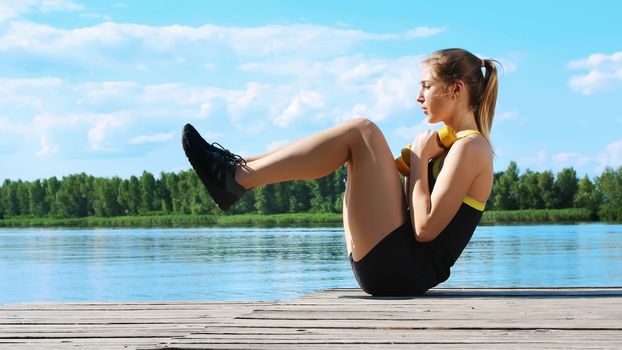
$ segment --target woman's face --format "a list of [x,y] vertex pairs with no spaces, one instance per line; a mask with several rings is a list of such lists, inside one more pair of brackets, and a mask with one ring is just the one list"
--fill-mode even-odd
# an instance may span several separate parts
[[422,112],[426,115],[428,123],[436,123],[446,119],[451,111],[451,105],[450,101],[452,101],[451,91],[445,87],[443,83],[434,76],[434,72],[428,64],[423,64],[421,67],[421,76],[420,89],[416,100],[421,104]]

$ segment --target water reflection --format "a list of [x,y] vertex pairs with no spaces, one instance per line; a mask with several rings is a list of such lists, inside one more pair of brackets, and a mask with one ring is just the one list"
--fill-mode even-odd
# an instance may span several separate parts
[[[356,286],[346,255],[342,228],[254,228],[234,229],[210,228],[206,229],[116,229],[98,230],[0,229],[0,303],[52,300],[184,300],[234,299],[257,300],[289,299],[324,288]],[[487,226],[478,228],[474,238],[452,271],[452,276],[443,286],[473,287],[547,286],[613,286],[622,284],[622,225]]]

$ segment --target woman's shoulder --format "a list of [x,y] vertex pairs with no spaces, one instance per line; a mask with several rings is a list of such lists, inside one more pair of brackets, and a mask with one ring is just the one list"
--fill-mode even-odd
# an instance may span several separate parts
[[493,150],[491,145],[486,138],[479,134],[474,134],[463,138],[458,141],[452,146],[447,155],[447,158],[452,158],[456,161],[458,161],[463,164],[467,164],[470,166],[486,166],[492,164]]

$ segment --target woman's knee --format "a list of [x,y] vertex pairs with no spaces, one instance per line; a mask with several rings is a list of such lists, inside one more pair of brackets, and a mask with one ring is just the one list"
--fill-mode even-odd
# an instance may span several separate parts
[[376,137],[382,136],[382,133],[380,129],[375,123],[370,120],[366,118],[356,118],[348,121],[348,122],[352,145],[354,147],[358,146],[362,146],[369,147],[371,140]]

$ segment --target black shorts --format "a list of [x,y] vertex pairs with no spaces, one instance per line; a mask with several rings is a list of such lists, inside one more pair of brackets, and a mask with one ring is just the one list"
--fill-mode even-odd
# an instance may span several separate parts
[[428,257],[423,244],[416,241],[413,229],[409,218],[407,217],[406,222],[392,232],[382,240],[365,256],[360,261],[354,262],[351,253],[349,257],[356,280],[363,291],[374,296],[408,296],[419,295],[438,284],[435,268]]

